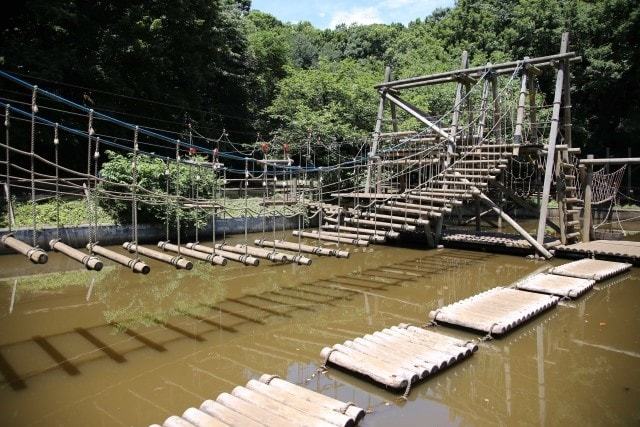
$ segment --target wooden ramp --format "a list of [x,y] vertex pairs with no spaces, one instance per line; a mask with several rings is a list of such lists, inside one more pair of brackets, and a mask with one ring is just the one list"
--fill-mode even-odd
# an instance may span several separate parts
[[595,241],[578,243],[570,245],[561,245],[556,248],[556,255],[574,258],[594,257],[597,259],[601,259],[631,263],[640,267],[640,242],[630,241],[597,240]]
[[587,279],[592,279],[598,281],[604,280],[629,270],[633,264],[591,259],[582,259],[577,261],[572,262],[556,267],[550,269],[549,272],[558,275]]
[[595,286],[595,280],[572,277],[546,273],[540,273],[528,277],[521,281],[514,284],[514,288],[534,292],[571,298],[577,298]]
[[[355,425],[365,416],[365,411],[351,403],[346,403],[285,381],[276,376],[264,374],[259,380],[250,380],[245,387],[238,386],[230,393],[222,393],[215,400],[207,400],[201,404],[199,408],[189,408],[180,416],[171,416],[164,421],[162,427],[224,427],[228,426],[251,427],[269,426],[278,427],[308,426],[329,427],[350,427]],[[161,427],[157,423],[150,427]]]
[[557,304],[559,297],[539,294],[510,288],[497,287],[468,298],[430,312],[429,316],[435,322],[440,322],[485,332],[491,335],[502,335]]
[[428,330],[404,324],[389,328],[346,341],[342,344],[335,344],[332,348],[326,347],[320,352],[327,366],[335,366],[349,372],[366,378],[377,384],[397,391],[402,390],[409,391],[412,384],[424,379],[449,366],[472,355],[478,348],[475,343],[454,338]]

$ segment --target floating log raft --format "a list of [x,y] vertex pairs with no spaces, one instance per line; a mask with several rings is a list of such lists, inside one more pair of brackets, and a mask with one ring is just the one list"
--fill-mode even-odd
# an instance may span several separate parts
[[167,263],[174,266],[178,269],[182,269],[191,270],[193,267],[193,263],[188,260],[178,256],[172,256],[165,253],[153,250],[136,244],[132,242],[125,242],[122,246],[131,253],[135,253],[137,248],[138,253],[150,258],[163,262]]
[[253,242],[258,246],[270,247],[296,251],[324,256],[334,256],[338,258],[349,258],[349,251],[326,248],[315,246],[280,240],[270,241],[261,239],[257,239]]
[[571,298],[577,298],[591,289],[596,284],[595,280],[578,278],[545,273],[540,273],[528,277],[521,281],[514,284],[515,288],[527,291],[535,292]]
[[95,257],[82,252],[65,244],[58,239],[54,239],[49,242],[50,248],[55,251],[62,253],[71,258],[83,264],[87,270],[91,270],[100,271],[103,267],[102,261]]
[[17,239],[11,234],[7,234],[0,237],[0,241],[3,245],[16,251],[24,255],[32,262],[38,264],[45,264],[48,260],[48,256],[45,251],[37,247],[33,247]]
[[584,242],[568,245],[561,245],[556,248],[556,255],[561,256],[569,256],[577,258],[592,257],[599,259],[611,260],[621,262],[629,262],[640,267],[640,242],[628,241],[596,240],[597,241]]
[[216,250],[220,249],[239,254],[245,254],[279,263],[284,263],[292,261],[293,255],[286,253],[271,251],[260,248],[238,244],[239,245],[215,244]]
[[554,274],[587,279],[592,279],[598,281],[604,280],[627,271],[631,268],[632,264],[590,259],[583,259],[549,269],[549,272]]
[[117,263],[125,266],[129,268],[134,272],[145,274],[148,274],[150,271],[150,267],[146,264],[140,260],[134,259],[118,253],[98,245],[89,243],[85,247],[91,252],[100,255]]
[[186,246],[188,249],[192,249],[201,252],[211,254],[215,254],[223,257],[230,260],[234,261],[239,262],[245,265],[255,266],[259,266],[259,259],[250,255],[240,254],[233,252],[226,251],[221,249],[217,249],[197,243],[187,243]]
[[227,265],[227,259],[219,255],[208,254],[191,249],[187,248],[180,247],[177,245],[163,241],[158,242],[158,247],[164,250],[176,253],[193,258],[207,262],[213,265]]
[[350,233],[354,233],[358,235],[375,235],[390,239],[395,239],[399,237],[399,233],[394,231],[388,230],[378,230],[366,228],[353,227],[347,226],[343,226],[331,224],[326,224],[322,226],[322,230],[337,231],[342,231]]
[[491,335],[502,335],[541,313],[555,306],[560,299],[555,296],[546,295],[507,288],[497,287],[468,298],[430,312],[429,316],[435,322],[440,322],[485,332]]
[[304,237],[321,240],[339,243],[344,243],[353,245],[358,246],[365,246],[365,247],[369,245],[369,241],[362,239],[354,239],[350,238],[333,236],[328,234],[313,232],[309,232],[294,230],[292,235],[297,236]]
[[416,231],[416,226],[402,223],[397,223],[385,222],[379,221],[345,217],[344,221],[351,224],[373,227],[384,229],[388,229],[408,232],[412,232]]
[[[254,427],[266,426],[273,427],[315,426],[320,427],[354,427],[365,415],[365,411],[349,402],[345,402],[332,398],[280,379],[276,376],[264,374],[259,380],[250,380],[245,387],[238,386],[230,393],[221,393],[215,400],[206,400],[197,408],[189,408],[180,416],[171,416],[164,421],[162,427],[220,427],[231,426]],[[149,427],[159,426],[155,424]]]
[[338,237],[341,237],[358,240],[367,240],[371,243],[383,243],[387,240],[383,235],[373,234],[366,234],[352,233],[341,231],[325,231],[324,226],[321,235],[326,235]]
[[366,378],[378,384],[396,391],[406,389],[415,382],[422,380],[451,365],[472,355],[479,348],[474,343],[452,338],[442,334],[404,324],[399,325],[349,340],[341,344],[323,348],[321,354],[327,365],[332,365]]

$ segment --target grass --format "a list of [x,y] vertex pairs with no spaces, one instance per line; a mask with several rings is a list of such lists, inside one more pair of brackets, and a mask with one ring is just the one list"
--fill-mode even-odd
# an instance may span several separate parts
[[[65,226],[75,226],[89,223],[85,201],[81,200],[72,200],[66,201],[62,200],[60,204],[60,223]],[[57,222],[56,203],[53,199],[36,204],[36,221],[38,226],[55,226]],[[14,204],[14,211],[16,227],[33,227],[32,207],[30,202],[24,202]],[[98,206],[97,208],[98,224],[114,224],[114,219]],[[8,214],[5,213],[0,220],[0,227],[8,227]]]

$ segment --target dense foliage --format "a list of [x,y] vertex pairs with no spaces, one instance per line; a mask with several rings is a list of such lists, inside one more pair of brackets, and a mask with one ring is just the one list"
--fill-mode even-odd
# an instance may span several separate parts
[[[562,30],[571,31],[571,45],[584,59],[573,67],[573,95],[575,141],[593,151],[608,145],[619,152],[639,140],[640,109],[636,101],[640,96],[640,43],[640,8],[637,0],[511,0],[458,0],[454,8],[437,10],[431,16],[419,17],[408,25],[340,26],[331,30],[320,30],[307,23],[288,24],[260,11],[251,10],[249,0],[154,0],[77,2],[68,0],[30,0],[4,8],[0,24],[0,65],[5,69],[49,80],[40,84],[101,109],[119,111],[122,118],[184,134],[186,122],[194,122],[199,131],[213,138],[226,128],[234,139],[254,143],[256,133],[278,136],[293,147],[302,145],[311,132],[327,144],[372,132],[377,95],[372,85],[382,79],[385,64],[393,66],[395,76],[404,77],[458,67],[461,50],[468,49],[472,64],[556,53]],[[450,108],[452,88],[440,87],[417,91],[408,97],[435,115]],[[0,96],[11,98],[14,88],[2,81]],[[411,120],[401,116],[401,127],[415,126]],[[549,94],[550,81],[542,81],[542,88]],[[73,83],[81,88],[60,85],[56,82]]]

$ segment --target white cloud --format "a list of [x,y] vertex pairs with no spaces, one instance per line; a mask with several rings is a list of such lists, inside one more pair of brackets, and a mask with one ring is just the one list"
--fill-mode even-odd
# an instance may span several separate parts
[[380,4],[385,8],[392,9],[396,9],[414,4],[415,3],[419,3],[419,0],[418,1],[414,0],[385,0]]
[[329,26],[334,27],[341,24],[348,24],[346,25],[354,24],[365,25],[382,22],[379,12],[376,7],[365,7],[363,8],[355,7],[348,10],[342,10],[334,12],[331,18]]

